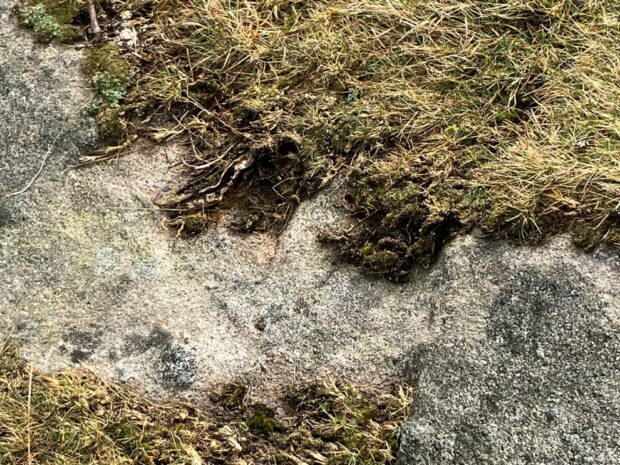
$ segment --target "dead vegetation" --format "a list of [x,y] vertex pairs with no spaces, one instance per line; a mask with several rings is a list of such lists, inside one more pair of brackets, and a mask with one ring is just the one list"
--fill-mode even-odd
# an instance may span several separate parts
[[274,407],[246,401],[246,389],[232,384],[213,396],[211,407],[205,410],[184,403],[164,404],[153,403],[124,387],[106,383],[87,372],[74,370],[48,375],[41,374],[17,357],[13,347],[3,347],[0,353],[0,463],[7,465],[39,465],[48,464],[79,465],[162,464],[191,465],[209,464],[242,465],[262,464],[319,465],[392,464],[400,427],[407,417],[411,394],[408,388],[395,386],[393,394],[361,393],[351,386],[329,383],[293,389],[283,400],[279,414]]
[[[162,203],[175,225],[208,224],[215,211],[235,209],[235,227],[244,231],[282,228],[297,205],[342,173],[347,181],[346,206],[360,224],[344,234],[336,231],[323,236],[336,244],[342,256],[374,273],[404,280],[411,265],[427,265],[452,234],[477,225],[487,233],[534,243],[569,229],[579,244],[620,243],[620,3],[614,0],[253,0],[156,0],[137,2],[106,1],[99,5],[103,30],[130,66],[134,77],[122,98],[112,103],[102,92],[99,121],[116,124],[105,129],[119,145],[139,135],[160,142],[173,139],[188,144],[192,156],[181,161],[187,182]],[[137,31],[136,44],[119,41],[124,31]],[[115,149],[85,160],[101,160],[119,154]]]

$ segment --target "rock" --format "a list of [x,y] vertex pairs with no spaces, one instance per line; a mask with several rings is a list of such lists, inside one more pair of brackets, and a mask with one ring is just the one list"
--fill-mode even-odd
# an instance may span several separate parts
[[11,211],[10,210],[6,205],[4,201],[5,200],[0,200],[0,228],[1,228],[5,226],[9,226],[13,220]]
[[197,365],[193,350],[188,350],[179,345],[170,345],[162,351],[160,359],[160,366],[162,381],[166,385],[182,389],[188,388],[193,384],[196,379],[197,371]]
[[[528,265],[520,267],[508,276],[489,305],[483,337],[475,341],[454,341],[444,337],[418,348],[412,354],[408,372],[416,393],[413,416],[402,436],[401,464],[615,464],[620,462],[620,325],[617,293],[593,292],[592,282],[604,269],[580,269],[577,263],[565,262],[542,268]],[[609,263],[618,269],[618,259],[608,256]]]
[[[520,247],[463,235],[447,246],[432,269],[418,272],[410,284],[398,285],[361,275],[357,270],[334,262],[332,253],[316,241],[317,231],[347,221],[338,207],[339,193],[329,190],[301,206],[280,238],[264,235],[240,236],[218,228],[186,241],[165,228],[151,200],[165,187],[170,167],[182,148],[141,146],[112,163],[72,171],[79,154],[96,147],[98,140],[93,120],[78,115],[92,96],[80,72],[80,52],[76,48],[37,45],[13,23],[8,0],[0,0],[0,198],[0,334],[17,340],[22,354],[46,371],[80,364],[109,379],[132,383],[152,397],[204,400],[205,391],[234,380],[252,385],[252,396],[268,398],[293,383],[335,377],[371,387],[406,379],[416,384],[416,405],[402,441],[401,461],[412,463],[616,463],[618,430],[618,326],[620,322],[620,267],[617,248],[584,255],[561,237],[542,247]],[[41,176],[22,194],[4,197],[26,188],[42,165]]]

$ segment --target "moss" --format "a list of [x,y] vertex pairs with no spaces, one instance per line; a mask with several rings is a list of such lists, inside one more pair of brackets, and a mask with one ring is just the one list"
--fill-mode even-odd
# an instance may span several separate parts
[[395,186],[375,187],[364,194],[376,197],[386,211],[389,211],[392,216],[398,217],[404,214],[414,214],[420,208],[418,206],[423,195],[421,187],[412,182],[406,181],[400,186]]
[[84,22],[85,2],[80,0],[32,0],[18,10],[19,14],[20,22],[23,26],[31,28],[34,36],[38,41],[48,43],[54,40],[66,43],[71,43],[80,39],[83,35],[83,29],[87,23]]
[[112,44],[106,44],[90,48],[85,52],[83,60],[83,67],[85,74],[97,91],[100,97],[89,107],[93,112],[99,127],[100,136],[105,145],[118,146],[125,140],[128,130],[128,111],[122,104],[126,98],[132,81],[132,74],[129,66],[116,45]]
[[219,215],[219,212],[200,212],[179,216],[181,217],[172,217],[168,222],[168,226],[178,229],[176,234],[188,237],[194,236],[203,232],[211,225],[217,223]]
[[84,72],[99,93],[111,107],[117,107],[125,98],[132,80],[132,74],[128,64],[122,56],[118,47],[113,44],[105,44],[105,45],[88,49],[85,54],[83,64]]
[[31,0],[33,1],[37,1],[44,5],[47,11],[62,25],[69,25],[78,22],[85,11],[86,3],[84,0]]
[[[586,250],[591,250],[602,242],[606,242],[610,244],[615,244],[616,246],[620,246],[620,226],[615,225],[611,219],[607,219],[607,221],[602,223],[600,228],[594,229],[588,227],[588,226],[578,222],[572,226],[572,234],[573,242],[578,246]],[[607,222],[612,224],[604,224]]]
[[[296,391],[289,394],[289,402],[296,406],[296,411],[303,416],[309,418],[312,426],[312,434],[307,443],[320,450],[328,449],[330,444],[338,444],[349,453],[332,459],[329,464],[372,463],[383,463],[387,457],[393,457],[398,445],[397,437],[398,430],[387,431],[376,427],[386,421],[391,415],[390,397],[372,399],[352,386],[316,384],[308,387],[301,391]],[[368,445],[378,438],[385,442],[386,447],[381,454]],[[405,394],[401,392],[398,396]]]
[[41,42],[48,43],[59,37],[62,33],[63,29],[54,17],[48,14],[43,4],[37,4],[37,5],[25,7],[21,11],[21,24],[32,29],[35,39]]
[[185,224],[185,231],[189,234],[198,234],[206,229],[209,223],[208,219],[205,215],[201,214],[194,214],[188,216],[184,218]]
[[119,422],[114,422],[110,424],[105,428],[105,432],[119,447],[128,456],[140,457],[141,455],[143,445],[141,439],[141,432],[138,425],[133,424],[128,420],[126,421],[122,420]]
[[84,108],[83,113],[88,116],[95,117],[101,112],[102,102],[98,99],[94,99]]
[[114,107],[119,106],[119,103],[125,98],[128,82],[121,80],[111,73],[107,71],[95,73],[92,78],[92,82],[100,94],[102,96]]
[[248,418],[247,417],[246,423],[249,429],[254,433],[268,436],[280,428],[275,418],[275,412],[273,409],[263,405],[257,405],[252,408]]
[[242,407],[248,394],[247,387],[241,384],[233,383],[229,383],[223,387],[221,392],[216,398],[217,403],[230,410],[238,409]]
[[99,128],[100,137],[103,143],[110,146],[115,146],[121,144],[125,137],[126,131],[126,124],[123,115],[124,109],[117,107],[106,107],[99,109],[95,119]]
[[85,51],[82,66],[84,73],[96,90],[99,96],[89,107],[98,124],[100,137],[104,144],[110,146],[120,146],[128,136],[128,121],[131,115],[135,114],[124,103],[127,97],[133,77],[129,65],[116,45],[110,43],[89,48]]

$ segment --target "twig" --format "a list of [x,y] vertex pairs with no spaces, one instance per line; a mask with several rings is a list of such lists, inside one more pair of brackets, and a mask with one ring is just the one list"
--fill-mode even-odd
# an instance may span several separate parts
[[[57,143],[61,136],[65,134],[71,119],[72,114],[68,114],[61,128],[53,140],[47,151],[39,168],[37,172],[24,188],[16,192],[10,193],[5,195],[6,198],[11,198],[22,194],[28,191],[40,176],[50,156],[55,148]],[[80,108],[78,112],[78,116],[87,105],[87,103]]]
[[48,159],[55,147],[57,142],[61,135],[65,132],[61,130],[56,136],[53,141],[48,150],[37,172],[27,185],[22,189],[16,192],[11,193],[6,195],[5,197],[10,198],[20,195],[24,193],[29,190],[41,174],[46,164]]
[[88,12],[90,17],[91,29],[96,41],[101,38],[101,30],[97,19],[96,12],[96,8],[93,0],[87,0]]

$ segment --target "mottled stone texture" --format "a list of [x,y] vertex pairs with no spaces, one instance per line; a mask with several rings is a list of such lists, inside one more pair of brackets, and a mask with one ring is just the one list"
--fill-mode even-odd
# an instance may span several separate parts
[[412,464],[620,464],[620,344],[618,299],[593,290],[589,274],[599,270],[580,270],[577,263],[566,262],[542,270],[525,265],[510,276],[490,303],[483,340],[454,343],[447,337],[413,350],[408,372],[417,392],[413,417],[405,429],[402,445],[402,463]]

